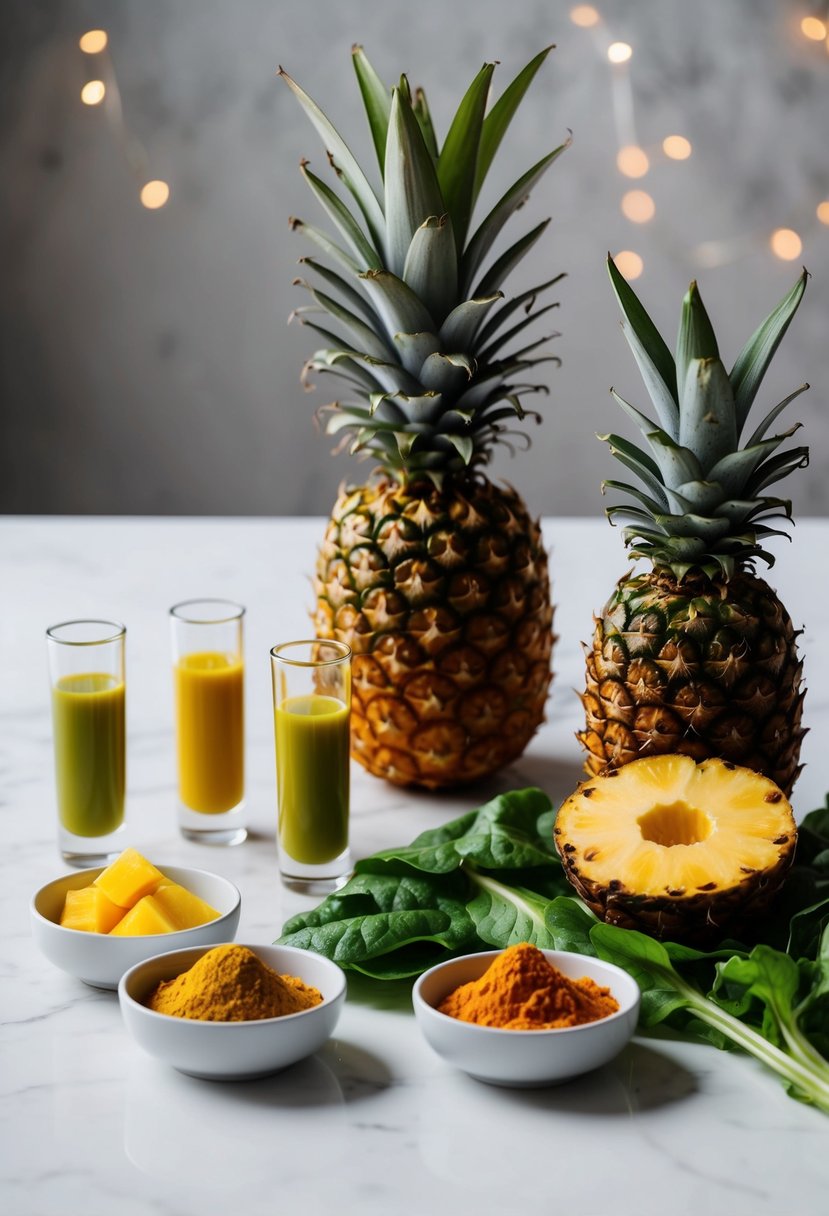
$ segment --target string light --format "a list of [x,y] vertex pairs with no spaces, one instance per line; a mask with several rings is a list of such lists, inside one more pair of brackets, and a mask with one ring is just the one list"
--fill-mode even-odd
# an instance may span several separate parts
[[626,280],[632,281],[639,278],[643,272],[644,268],[643,260],[639,254],[629,250],[624,250],[617,253],[613,258],[617,268]]
[[649,158],[643,149],[636,145],[628,145],[619,149],[617,156],[617,167],[623,175],[632,178],[640,178],[647,174],[649,167]]
[[688,139],[679,135],[670,135],[664,139],[662,145],[665,155],[674,160],[684,160],[690,157],[692,152],[692,145]]
[[780,228],[774,231],[770,239],[770,246],[774,254],[782,260],[790,261],[799,257],[802,251],[802,240],[794,230],[787,228]]
[[147,182],[142,188],[140,194],[140,201],[145,208],[152,210],[158,209],[164,206],[170,197],[170,187],[165,181],[157,179]]
[[631,190],[624,195],[621,202],[621,209],[626,218],[635,223],[645,223],[652,219],[656,210],[654,201],[651,195],[642,190]]
[[827,38],[828,31],[826,23],[822,20],[813,16],[807,16],[802,19],[800,26],[802,33],[807,39],[818,42],[822,41]]
[[83,87],[80,94],[82,102],[88,106],[95,106],[99,104],[103,101],[106,94],[106,86],[102,80],[90,80]]
[[589,28],[597,25],[600,21],[600,16],[597,10],[591,5],[576,5],[570,12],[570,19],[574,25],[584,28]]
[[81,51],[87,54],[97,54],[103,51],[107,47],[108,41],[108,36],[105,30],[99,29],[94,29],[88,31],[81,36],[79,40],[79,46]]
[[621,64],[630,60],[632,56],[632,47],[628,44],[624,42],[614,42],[608,47],[607,56],[610,62],[616,64]]
[[[611,76],[614,115],[618,145],[616,163],[620,174],[633,179],[644,177],[650,169],[649,156],[637,139],[634,100],[630,72],[618,72]],[[691,253],[701,266],[719,266],[748,255],[762,240],[781,260],[795,260],[802,252],[803,242],[799,234],[790,228],[780,228],[771,233],[746,232],[725,240],[710,240],[696,246]],[[623,194],[620,205],[623,215],[633,223],[646,223],[656,215],[656,205],[652,196],[643,190],[629,190]],[[663,138],[661,148],[666,158],[677,161],[689,159],[693,151],[692,143],[686,136],[671,134]],[[824,42],[829,54],[829,20],[809,15],[800,21],[800,30],[805,37],[816,42]],[[617,256],[617,263],[626,279],[638,278],[644,271],[643,259],[633,251],[623,250]],[[586,28],[597,25],[603,18],[592,5],[577,5],[569,11],[572,24]],[[612,64],[624,64],[632,58],[633,48],[628,42],[614,41],[608,47],[597,46]],[[820,223],[829,226],[829,197],[816,204],[816,216]]]

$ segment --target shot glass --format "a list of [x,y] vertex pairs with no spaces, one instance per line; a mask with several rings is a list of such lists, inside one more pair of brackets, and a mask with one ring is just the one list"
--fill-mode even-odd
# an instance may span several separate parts
[[108,862],[122,850],[118,840],[124,825],[125,801],[125,627],[120,623],[103,620],[74,620],[51,626],[46,632],[50,679],[58,818],[58,844],[65,862],[83,868]]
[[244,606],[217,598],[182,602],[170,609],[175,700],[178,777],[178,824],[184,838],[212,845],[234,845],[246,840],[247,832],[244,823],[244,684],[243,629]]
[[346,644],[331,640],[300,640],[276,645],[271,651],[277,781],[278,823],[277,833],[280,876],[287,887],[308,893],[331,891],[344,884],[352,866],[349,845],[351,650]]

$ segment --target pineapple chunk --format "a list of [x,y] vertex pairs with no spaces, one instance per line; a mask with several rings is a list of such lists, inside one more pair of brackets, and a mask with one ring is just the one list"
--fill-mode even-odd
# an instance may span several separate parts
[[67,892],[60,920],[60,926],[76,930],[106,934],[110,932],[124,917],[126,909],[112,902],[100,887],[91,886]]
[[196,927],[216,919],[220,913],[198,897],[176,883],[164,881],[154,893],[143,897],[126,914],[113,930],[113,935],[134,936],[173,932]]
[[179,930],[195,927],[217,919],[221,914],[202,899],[178,884],[166,880],[157,890],[154,895],[155,902],[159,905],[174,924],[175,928]]
[[145,895],[126,914],[112,930],[111,936],[138,936],[162,934],[175,931],[178,927],[153,895]]
[[128,848],[99,875],[95,883],[108,897],[112,902],[124,908],[131,908],[145,896],[154,892],[164,880],[164,875],[146,859],[133,848]]

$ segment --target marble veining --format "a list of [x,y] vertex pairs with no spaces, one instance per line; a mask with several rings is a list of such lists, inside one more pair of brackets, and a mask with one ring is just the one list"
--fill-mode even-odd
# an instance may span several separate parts
[[[426,1215],[577,1211],[583,1216],[713,1212],[739,1216],[823,1211],[829,1180],[825,1117],[791,1100],[754,1060],[661,1035],[636,1038],[614,1062],[591,1075],[547,1091],[513,1091],[488,1087],[452,1070],[430,1051],[416,1028],[404,983],[379,987],[354,975],[337,1034],[318,1054],[280,1075],[256,1082],[215,1084],[181,1076],[145,1055],[125,1036],[115,996],[80,985],[38,956],[29,936],[28,899],[35,888],[63,870],[56,849],[44,628],[59,619],[88,614],[116,616],[128,624],[128,833],[130,841],[159,861],[216,869],[238,884],[243,895],[239,941],[270,942],[288,916],[312,902],[280,887],[274,848],[274,783],[267,652],[272,643],[308,633],[308,574],[320,521],[6,519],[0,525],[0,583],[6,592],[0,623],[0,771],[4,840],[0,894],[3,993],[0,1080],[0,1207],[11,1216],[147,1216],[212,1216],[236,1209],[257,1216],[283,1211]],[[249,842],[219,852],[180,840],[175,827],[171,696],[166,609],[187,595],[231,595],[247,604]],[[502,790],[537,783],[559,800],[579,778],[580,760],[573,733],[580,723],[581,641],[624,561],[618,535],[599,521],[545,520],[557,602],[555,678],[547,722],[520,761],[485,786],[439,798],[391,788],[354,769],[352,845],[357,855],[403,841]],[[829,675],[829,610],[806,554],[826,550],[829,524],[805,520],[780,556],[771,578],[803,634],[807,680],[815,691]],[[804,770],[793,799],[799,816],[823,801],[829,770],[820,753],[829,718],[826,698],[809,693]]]

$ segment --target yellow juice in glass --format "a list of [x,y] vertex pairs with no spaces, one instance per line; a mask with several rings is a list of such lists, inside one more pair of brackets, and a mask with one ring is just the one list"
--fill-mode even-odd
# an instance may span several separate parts
[[113,675],[101,673],[84,673],[61,677],[52,688],[52,707],[58,806],[60,822],[66,831],[80,837],[107,836],[123,823],[125,786],[125,684]]
[[205,814],[220,814],[230,811],[242,801],[244,789],[244,695],[243,662],[235,656],[212,651],[183,655],[174,667],[179,785],[179,797],[185,808]]
[[348,846],[349,782],[349,711],[345,703],[337,698],[318,694],[290,696],[275,707],[278,803],[278,830],[281,849],[293,860],[310,865],[324,863],[340,856]]

